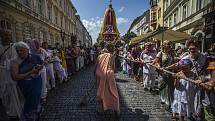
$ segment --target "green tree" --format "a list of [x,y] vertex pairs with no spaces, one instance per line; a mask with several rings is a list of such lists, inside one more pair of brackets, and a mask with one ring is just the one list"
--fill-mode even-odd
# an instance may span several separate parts
[[122,38],[122,39],[126,44],[130,42],[131,39],[137,36],[135,33],[131,32],[127,32]]

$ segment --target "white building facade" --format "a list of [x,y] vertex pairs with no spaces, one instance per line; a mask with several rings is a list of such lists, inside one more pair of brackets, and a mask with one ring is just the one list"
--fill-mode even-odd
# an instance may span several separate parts
[[[171,29],[183,32],[185,32],[191,35],[198,37],[199,41],[203,41],[201,42],[204,43],[204,39],[205,33],[203,32],[204,24],[204,20],[203,15],[209,12],[208,10],[209,6],[212,2],[212,0],[164,0],[164,25],[170,28]],[[203,50],[203,46],[204,44],[202,44],[202,48]]]
[[136,18],[133,22],[128,32],[132,32],[136,34],[138,36],[143,35],[141,34],[147,33],[150,29],[150,12],[149,10],[145,12],[144,13],[143,15]]

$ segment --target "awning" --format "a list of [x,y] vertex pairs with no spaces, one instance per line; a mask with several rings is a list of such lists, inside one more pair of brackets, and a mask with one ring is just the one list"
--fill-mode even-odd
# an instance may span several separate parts
[[149,38],[151,38],[149,36],[153,33],[151,32],[144,34],[143,35],[132,38],[129,44],[130,45],[134,45],[144,41],[144,42]]
[[[164,35],[163,36],[164,36],[163,40],[168,40],[174,42],[178,42],[186,40],[190,38],[192,36],[188,34],[183,32],[180,32],[169,29],[169,30],[164,31]],[[162,40],[162,34],[163,33],[160,33],[155,35],[152,37],[158,40]]]
[[[164,34],[163,36],[164,36],[163,40],[169,40],[176,43],[182,41],[183,41],[190,38],[192,36],[188,34],[187,33],[175,31],[170,29],[167,30],[164,30]],[[158,30],[144,34],[142,35],[131,39],[130,45],[134,45],[144,41],[144,42],[148,40],[149,38],[153,38],[158,40],[162,40],[162,29],[161,31],[160,29]]]

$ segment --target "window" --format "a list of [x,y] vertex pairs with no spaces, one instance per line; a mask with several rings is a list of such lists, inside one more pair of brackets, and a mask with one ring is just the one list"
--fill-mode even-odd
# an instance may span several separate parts
[[44,42],[44,37],[45,39],[44,35],[45,36],[43,31],[40,31],[40,39],[39,37],[40,43]]
[[49,33],[47,35],[47,39],[48,41],[47,42],[49,46],[51,43],[51,34]]
[[167,9],[169,5],[169,0],[166,0],[165,3],[165,8]]
[[50,43],[51,41],[50,45],[53,46],[54,44],[54,38],[52,34],[50,34]]
[[52,20],[52,7],[50,7],[52,6],[48,7],[47,11],[48,15],[48,19],[51,20]]
[[0,28],[6,30],[11,30],[12,29],[11,25],[8,21],[4,20],[1,20],[0,23]]
[[186,19],[187,15],[187,6],[186,3],[183,7],[182,12],[182,20]]
[[63,16],[61,16],[60,19],[60,25],[62,28],[63,24]]
[[62,6],[62,2],[61,1],[63,0],[58,0],[58,1],[60,5],[60,8]]
[[172,25],[172,16],[170,16],[169,21],[169,27],[173,26]]
[[196,0],[196,11],[197,11],[201,10],[203,6],[202,7],[203,0]]
[[42,5],[42,0],[38,0],[38,13],[42,15],[43,14]]
[[58,24],[58,14],[56,9],[55,14],[55,24]]
[[158,11],[158,20],[161,16],[161,7]]
[[27,6],[27,7],[31,7],[31,0],[23,0],[23,4]]
[[173,15],[173,25],[177,24],[177,13],[176,11]]

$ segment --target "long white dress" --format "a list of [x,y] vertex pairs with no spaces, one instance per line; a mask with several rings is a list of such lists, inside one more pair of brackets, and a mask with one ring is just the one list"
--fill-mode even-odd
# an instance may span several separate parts
[[57,74],[60,79],[60,83],[62,83],[65,78],[66,80],[67,76],[66,71],[65,70],[60,63],[61,61],[58,56],[54,56],[53,59],[54,63],[53,61],[54,69],[55,70]]
[[[12,59],[16,57],[16,53],[14,47],[11,47],[4,55],[1,59],[0,62],[0,97],[2,98],[2,102],[6,109],[7,113],[8,116],[15,117],[19,117],[21,116],[22,108],[23,110],[24,99],[21,92],[20,91],[18,87],[16,82],[12,80],[12,78],[10,74],[10,63]],[[0,45],[0,53],[2,53],[8,46],[7,47],[3,46]]]
[[[175,88],[174,93],[174,100],[172,105],[172,109],[173,113],[178,113],[180,117],[181,116],[186,116],[190,117],[190,114],[194,113],[194,108],[193,104],[192,95],[193,93],[191,92],[192,88],[192,84],[190,82],[183,79],[180,79],[179,82],[179,87],[177,88]],[[194,77],[190,77],[188,78],[192,78]]]
[[[47,86],[46,84],[47,88],[47,89],[51,89],[51,85],[53,87],[55,87],[55,79],[54,72],[53,63],[50,63],[46,65],[46,69],[47,79]],[[47,53],[49,58],[52,58],[52,54],[51,50],[46,50]],[[51,84],[50,86],[49,79],[51,80]]]
[[80,53],[81,51],[80,62],[80,68],[83,68],[84,66],[84,57],[85,53],[84,49],[81,49]]

